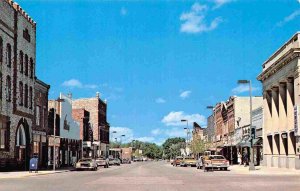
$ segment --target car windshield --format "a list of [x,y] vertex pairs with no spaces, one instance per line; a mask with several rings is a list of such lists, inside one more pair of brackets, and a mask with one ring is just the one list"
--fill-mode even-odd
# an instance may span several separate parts
[[91,162],[93,160],[91,159],[81,159],[77,162]]
[[195,158],[189,157],[188,157],[184,159],[189,159],[193,160]]
[[218,156],[210,156],[210,159],[226,159],[222,156],[220,155]]
[[182,157],[178,157],[175,159],[184,159]]

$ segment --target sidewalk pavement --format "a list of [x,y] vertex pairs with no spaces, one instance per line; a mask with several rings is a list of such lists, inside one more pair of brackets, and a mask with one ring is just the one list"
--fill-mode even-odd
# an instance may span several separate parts
[[50,170],[44,170],[38,171],[36,174],[33,170],[31,173],[27,171],[22,171],[4,172],[0,172],[0,180],[3,179],[20,178],[29,177],[33,176],[46,175],[58,173],[68,172],[73,170],[74,168],[72,167],[70,168],[57,169],[56,171]]
[[249,171],[249,166],[244,167],[243,165],[232,165],[234,166],[230,166],[229,170],[238,174],[242,174],[265,175],[300,175],[300,170],[290,169],[284,168],[268,167],[262,166],[258,166],[254,167],[257,169],[254,171]]

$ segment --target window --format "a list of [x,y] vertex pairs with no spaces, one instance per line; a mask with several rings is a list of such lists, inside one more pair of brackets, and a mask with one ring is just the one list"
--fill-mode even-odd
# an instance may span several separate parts
[[24,59],[24,55],[22,51],[20,51],[19,60],[19,66],[20,68],[19,69],[20,73],[23,73],[23,67]]
[[28,86],[29,85],[25,84],[25,95],[24,106],[27,107],[28,107]]
[[27,29],[23,30],[23,38],[27,40],[29,43],[31,39],[28,29],[26,28]]
[[11,67],[12,59],[12,54],[11,50],[12,52],[11,46],[8,42],[7,47],[7,66],[10,67]]
[[34,69],[33,66],[34,68],[33,60],[34,59],[30,58],[30,78],[33,78],[33,73]]
[[7,137],[8,137],[7,125],[5,121],[1,119],[0,120],[0,150],[3,149],[7,149],[8,145],[8,141]]
[[10,103],[11,99],[11,80],[10,76],[7,76],[6,81],[6,95],[7,101],[9,101]]
[[23,93],[24,95],[23,90],[23,83],[21,82],[19,82],[19,95],[20,93],[19,101],[19,105],[22,106],[23,104],[24,97]]
[[0,62],[2,65],[3,57],[3,41],[1,37],[0,38]]
[[25,54],[25,75],[28,76],[28,56],[29,55]]
[[33,98],[32,100],[33,95],[33,91],[31,86],[29,89],[29,108],[32,109],[33,105],[33,100],[32,102]]
[[[2,83],[3,85],[2,78],[2,73],[0,71],[0,99],[2,99]],[[0,65],[0,67],[1,67],[1,66]]]
[[38,125],[39,127],[40,123],[40,106],[36,106],[36,125]]

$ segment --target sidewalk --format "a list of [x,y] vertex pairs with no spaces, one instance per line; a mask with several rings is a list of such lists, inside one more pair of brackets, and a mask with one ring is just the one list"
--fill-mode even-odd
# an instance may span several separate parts
[[234,166],[230,166],[229,170],[238,174],[246,174],[263,175],[299,175],[300,177],[300,170],[289,169],[285,168],[268,167],[262,166],[258,166],[254,167],[257,169],[254,171],[249,171],[249,166],[244,167],[243,165],[232,165]]
[[0,180],[3,179],[20,178],[29,177],[33,176],[46,175],[58,173],[68,172],[73,170],[74,169],[72,166],[71,168],[57,169],[56,171],[50,170],[42,170],[37,172],[39,173],[35,173],[34,171],[31,173],[30,173],[27,171],[23,171],[5,172],[0,172]]

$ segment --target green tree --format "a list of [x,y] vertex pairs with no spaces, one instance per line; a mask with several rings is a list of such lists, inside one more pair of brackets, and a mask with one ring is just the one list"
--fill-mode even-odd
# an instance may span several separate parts
[[196,155],[204,153],[204,152],[207,148],[206,149],[206,144],[204,140],[202,140],[200,136],[196,134],[196,135],[193,136],[193,139],[190,146],[191,150],[194,155]]
[[163,146],[164,157],[168,159],[173,158],[181,154],[180,151],[180,149],[184,148],[185,140],[184,138],[177,137],[175,138],[169,138],[163,143],[162,148]]

